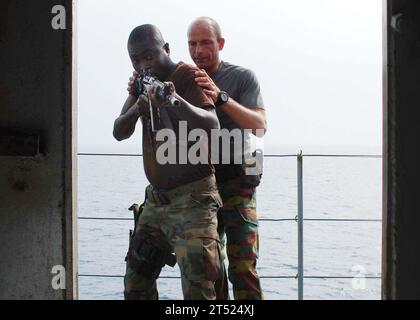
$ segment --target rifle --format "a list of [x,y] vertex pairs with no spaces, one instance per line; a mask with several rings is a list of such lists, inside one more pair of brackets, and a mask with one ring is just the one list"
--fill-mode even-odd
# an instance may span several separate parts
[[152,131],[155,132],[161,127],[161,120],[159,108],[153,105],[148,97],[148,90],[151,86],[153,88],[152,93],[153,91],[155,95],[162,103],[162,105],[169,106],[180,106],[180,101],[173,96],[171,86],[160,81],[151,76],[147,75],[139,75],[136,80],[136,88],[138,96],[142,95],[148,98],[149,102],[149,107]]

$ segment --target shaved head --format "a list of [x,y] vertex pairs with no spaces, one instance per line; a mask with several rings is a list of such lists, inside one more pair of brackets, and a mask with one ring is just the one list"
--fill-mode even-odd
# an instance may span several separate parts
[[149,24],[145,24],[135,28],[131,33],[128,40],[128,46],[135,44],[142,43],[152,43],[160,46],[164,46],[165,42],[162,35],[160,31],[156,26]]
[[212,18],[203,16],[196,19],[191,23],[187,33],[191,32],[193,28],[199,26],[208,28],[213,34],[216,38],[218,40],[222,38],[221,28],[220,27],[217,21]]

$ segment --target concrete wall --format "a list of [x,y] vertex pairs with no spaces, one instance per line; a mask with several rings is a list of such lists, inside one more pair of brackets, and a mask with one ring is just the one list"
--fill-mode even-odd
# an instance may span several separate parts
[[[77,295],[76,284],[76,214],[75,205],[76,193],[74,175],[75,163],[73,139],[75,118],[72,105],[75,101],[75,94],[72,90],[72,0],[45,0],[41,1],[25,0],[0,0],[0,228],[0,299],[72,299]],[[54,5],[65,5],[67,15],[66,30],[53,30],[51,23],[54,16],[51,12]],[[51,283],[53,278],[52,268],[57,265],[65,266],[66,273],[66,290],[54,290]]]
[[[384,194],[383,219],[384,223],[383,234],[383,299],[420,299],[420,0],[390,0],[384,2],[385,15],[384,32],[384,143]],[[399,20],[393,20],[398,14],[402,14]],[[390,26],[392,21],[396,22],[395,27]]]

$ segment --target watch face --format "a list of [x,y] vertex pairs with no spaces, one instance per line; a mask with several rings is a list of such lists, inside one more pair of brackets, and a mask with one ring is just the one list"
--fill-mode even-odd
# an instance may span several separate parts
[[229,100],[229,97],[227,93],[225,92],[221,92],[221,93],[220,97],[224,104],[225,103]]
[[224,104],[229,101],[229,96],[226,92],[222,91],[220,91],[218,97],[218,98],[215,104],[216,107],[220,106]]

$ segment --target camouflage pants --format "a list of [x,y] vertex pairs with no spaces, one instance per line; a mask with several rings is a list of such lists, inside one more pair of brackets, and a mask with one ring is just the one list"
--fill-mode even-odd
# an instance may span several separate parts
[[[263,299],[263,295],[258,274],[257,275],[256,266],[259,248],[258,223],[256,208],[256,188],[245,189],[240,187],[238,181],[230,181],[230,182],[218,184],[220,194],[224,204],[218,213],[218,229],[222,250],[226,239],[227,256],[229,261],[228,274],[229,279],[233,286],[234,299],[239,300],[244,300],[248,299],[259,300]],[[217,288],[219,292],[226,292],[226,289]]]
[[[170,203],[162,200],[162,194],[155,191],[151,185],[146,188],[147,198],[143,211],[139,219],[136,229],[136,233],[146,230],[154,230],[163,234],[175,253],[177,262],[180,269],[184,300],[216,300],[215,281],[220,277],[221,267],[221,260],[217,229],[217,212],[221,205],[221,199],[217,190],[214,175],[204,179],[170,190]],[[158,294],[155,277],[137,274],[127,262],[124,284],[126,299],[142,299],[149,300],[158,298]]]

